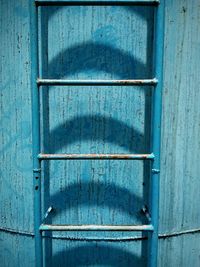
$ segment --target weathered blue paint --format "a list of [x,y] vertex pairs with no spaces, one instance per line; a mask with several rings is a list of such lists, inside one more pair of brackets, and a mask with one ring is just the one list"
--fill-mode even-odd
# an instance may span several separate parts
[[151,231],[149,232],[154,231],[154,229],[153,225],[110,225],[55,225],[41,224],[40,229],[42,231]]
[[41,150],[40,145],[40,108],[39,93],[39,89],[36,81],[39,75],[39,70],[38,55],[39,57],[38,48],[38,10],[35,5],[34,1],[29,0],[30,6],[30,27],[31,31],[30,34],[31,42],[30,40],[31,47],[30,52],[31,50],[31,78],[32,100],[32,139],[33,161],[33,181],[34,189],[33,187],[34,193],[34,222],[35,244],[35,265],[38,267],[43,267],[43,259],[42,238],[42,234],[39,229],[41,222],[41,163],[37,157]]
[[160,185],[159,181],[160,175],[160,155],[161,133],[161,123],[162,101],[163,77],[163,64],[164,42],[164,0],[161,0],[159,7],[155,9],[155,23],[154,46],[155,46],[154,53],[154,68],[155,76],[158,80],[158,84],[157,84],[153,93],[152,118],[152,125],[151,134],[152,138],[151,143],[152,150],[155,156],[154,160],[152,163],[151,188],[150,199],[150,208],[151,220],[154,227],[154,231],[149,234],[150,241],[149,244],[149,258],[150,260],[148,266],[151,267],[157,267],[158,242],[158,233],[159,211],[159,193]]
[[[40,154],[40,113],[39,90],[38,85],[42,85],[39,78],[38,30],[38,8],[36,4],[70,4],[75,2],[71,1],[35,1],[31,1],[31,28],[34,32],[31,36],[31,61],[32,73],[31,77],[32,95],[33,146],[33,159],[35,191],[35,195],[34,199],[35,205],[34,211],[35,223],[35,257],[39,259],[36,260],[36,267],[43,267],[43,262],[42,233],[39,231],[59,231],[115,231],[153,231],[149,236],[149,244],[148,267],[157,267],[158,235],[158,217],[159,185],[159,172],[152,171],[151,179],[150,208],[151,220],[153,225],[133,226],[120,225],[116,226],[100,225],[49,225],[45,224],[41,225],[41,160],[56,160],[61,159],[65,160],[86,159],[140,159],[140,160],[153,159],[152,167],[154,170],[160,168],[160,137],[161,125],[162,71],[163,60],[164,16],[164,1],[160,4],[159,8],[156,8],[154,19],[155,21],[155,31],[154,35],[155,43],[155,79],[147,80],[135,80],[132,82],[125,80],[105,82],[106,80],[98,81],[82,81],[76,82],[76,80],[67,82],[68,81],[50,80],[44,80],[43,85],[78,85],[123,85],[130,84],[134,85],[143,84],[152,85],[156,85],[153,95],[152,108],[153,109],[152,116],[152,150],[155,151],[156,157],[155,159],[153,154],[79,154]],[[132,1],[131,3],[135,5],[140,5],[146,3],[146,1]],[[89,2],[81,1],[76,4],[88,4],[92,5],[94,2]],[[147,2],[153,4],[158,3],[158,1]],[[107,2],[109,5],[114,2]],[[159,83],[156,82],[158,78]]]
[[[157,267],[158,235],[158,214],[159,192],[159,172],[152,171],[151,187],[150,210],[151,213],[153,226],[116,226],[84,225],[80,226],[44,225],[39,226],[41,219],[41,197],[37,195],[41,193],[41,185],[38,185],[38,179],[41,183],[41,176],[39,175],[41,171],[41,164],[40,159],[66,159],[125,159],[154,159],[153,164],[152,163],[153,169],[160,169],[160,135],[161,124],[162,74],[163,44],[164,28],[163,30],[164,12],[164,1],[155,13],[156,34],[155,41],[155,72],[156,80],[159,79],[159,84],[156,83],[156,89],[153,95],[153,113],[152,136],[152,148],[156,155],[156,160],[153,154],[145,155],[138,154],[134,155],[107,154],[42,154],[38,153],[40,149],[40,113],[39,94],[37,85],[38,81],[37,74],[39,77],[38,64],[39,57],[38,50],[38,32],[34,28],[32,38],[35,38],[33,44],[31,51],[31,58],[36,58],[32,63],[32,67],[33,69],[31,78],[33,89],[32,97],[33,127],[33,164],[36,169],[34,167],[34,179],[36,184],[35,189],[35,209],[34,213],[35,219],[35,244],[36,252],[35,256],[39,258],[38,263],[36,260],[36,266],[39,267],[43,266],[42,251],[42,238],[40,230],[44,231],[47,230],[58,230],[67,231],[82,230],[93,231],[98,230],[103,231],[110,230],[126,231],[135,230],[146,231],[151,229],[152,233],[149,237],[149,245],[148,266],[153,267]],[[38,20],[37,7],[34,2],[34,9],[32,8],[31,17],[33,16],[31,27],[39,28],[37,22]],[[100,85],[105,83],[105,79],[103,82],[78,82],[83,85]],[[48,3],[44,1],[38,1],[47,4],[54,3],[60,3],[57,1],[49,1]],[[144,4],[144,1],[133,1],[132,4]],[[138,83],[144,84],[142,83],[152,84],[152,80],[145,82],[143,80]],[[121,80],[119,84],[127,84],[126,80]],[[52,79],[51,85],[57,85],[56,81]],[[63,4],[69,4],[69,1],[62,1]],[[32,50],[36,47],[36,53]],[[63,85],[68,85],[65,81]],[[133,82],[137,85],[138,81]],[[74,82],[68,82],[73,85]],[[116,81],[111,83],[116,84]],[[63,82],[61,80],[61,86]]]
[[[45,224],[41,225],[41,159],[54,160],[63,159],[67,160],[74,159],[126,159],[138,159],[143,160],[150,159],[154,159],[154,154],[102,154],[40,154],[40,106],[38,85],[42,83],[38,83],[39,71],[38,34],[38,9],[35,3],[31,3],[31,30],[33,30],[31,46],[31,61],[32,73],[31,78],[32,96],[33,145],[33,159],[35,191],[35,195],[34,199],[35,205],[34,211],[35,225],[35,247],[36,267],[42,267],[43,265],[42,231],[126,231],[150,231],[154,232],[149,237],[149,245],[148,266],[153,267],[157,267],[158,235],[158,213],[159,187],[158,172],[152,172],[151,191],[151,207],[152,221],[153,225],[133,226],[120,225],[116,226],[100,225],[49,225]],[[158,168],[160,161],[160,132],[156,129],[160,129],[161,119],[161,106],[162,68],[163,46],[159,44],[163,43],[163,34],[164,30],[160,31],[163,26],[164,11],[164,2],[156,13],[155,22],[156,20],[156,33],[159,36],[155,38],[155,64],[160,66],[155,66],[155,75],[157,75],[160,80],[158,86],[157,83],[157,78],[151,80],[133,80],[132,85],[144,84],[151,85],[153,80],[153,85],[156,85],[156,90],[153,97],[153,110],[152,143],[152,149],[156,151],[157,157],[153,163],[153,167]],[[99,82],[94,80],[93,82],[85,82],[81,81],[77,84],[86,85],[110,85],[108,81],[104,80]],[[131,82],[126,80],[122,80],[119,82],[111,81],[111,85],[117,84],[125,85]],[[133,1],[132,3],[136,5],[140,4],[144,4],[144,1]],[[50,80],[50,85],[56,85],[58,80]],[[39,2],[47,4],[50,3],[60,3],[57,1],[51,1],[49,2],[41,1]],[[68,83],[72,85],[78,83],[69,81]],[[69,1],[62,1],[63,4],[69,4]],[[65,80],[64,85],[68,84]],[[155,4],[155,0],[151,3]],[[63,85],[63,81],[61,81],[61,85]],[[45,82],[46,86],[49,82]],[[41,60],[43,63],[42,55]],[[85,1],[80,3],[86,3]]]
[[[199,138],[200,126],[197,122],[200,115],[198,99],[200,98],[199,83],[199,33],[200,16],[199,1],[167,0],[166,5],[165,54],[162,138],[159,237],[159,267],[175,267],[200,266],[199,223],[200,219],[199,206],[200,169]],[[31,267],[35,266],[33,222],[32,167],[31,157],[32,153],[31,124],[29,34],[29,22],[28,1],[0,0],[1,47],[0,80],[1,94],[0,98],[1,120],[0,137],[1,141],[0,210],[0,261],[2,267]],[[49,17],[48,42],[49,65],[53,58],[55,76],[51,75],[42,77],[65,79],[87,79],[96,78],[120,79],[143,78],[138,75],[144,68],[135,68],[136,63],[132,65],[126,55],[138,57],[142,63],[146,62],[145,52],[142,48],[146,37],[145,23],[137,11],[118,7],[107,11],[91,10],[87,7],[74,9],[68,8],[63,10],[52,7],[46,11]],[[143,91],[142,87],[116,87],[82,87],[71,86],[66,88],[58,87],[41,90],[42,94],[49,92],[49,115],[51,119],[50,130],[52,148],[41,152],[56,153],[126,153],[149,152],[139,151],[143,134],[143,119],[144,93],[149,95],[153,89]],[[89,223],[122,224],[142,223],[134,217],[144,203],[140,200],[143,198],[141,187],[142,165],[133,161],[69,162],[50,161],[50,179],[44,179],[45,187],[50,180],[50,196],[42,213],[43,215],[51,204],[55,204],[55,210],[48,219],[52,218],[52,223],[65,223],[74,224]],[[59,232],[52,235],[53,250],[46,267],[52,262],[53,266],[146,266],[146,259],[141,257],[141,244],[145,243],[139,234],[103,233],[64,233]],[[63,76],[58,75],[62,60],[69,65],[75,50],[70,49],[66,55],[70,60],[65,62],[65,56],[55,59],[60,50],[64,52],[67,47],[75,47],[78,58],[85,59],[92,65],[88,52],[90,48],[95,56],[94,46],[87,44],[94,42],[108,45],[98,46],[99,54],[103,55],[103,49],[109,54],[108,46],[112,47],[114,52],[112,58],[117,67],[119,61],[123,70],[127,61],[127,66],[133,66],[134,72],[130,74],[128,67],[124,73],[119,68],[108,65],[119,72],[110,72],[105,76],[99,70],[83,72],[84,62],[80,61],[82,72],[78,72],[75,64],[71,65],[75,71]],[[79,51],[84,51],[77,47],[77,42],[84,43],[85,57],[80,57]],[[151,37],[151,17],[146,10],[147,21],[150,26],[149,32]],[[115,56],[120,48],[127,60]],[[135,139],[135,131],[131,131],[132,125],[142,136]],[[126,140],[136,140],[138,145],[128,145]],[[153,76],[145,69],[145,77],[149,78]],[[106,72],[106,66],[102,64],[101,68]],[[128,32],[132,33],[129,38],[125,38]],[[90,198],[83,197],[88,191]],[[48,134],[44,141],[48,144]],[[120,138],[115,138],[115,131]],[[43,113],[48,114],[46,107]],[[70,31],[70,39],[68,35],[68,27]],[[113,15],[118,13],[118,19]],[[69,142],[64,144],[64,138]],[[63,131],[58,128],[61,124]],[[109,122],[113,130],[108,127]],[[102,61],[98,60],[99,67]],[[151,45],[148,50],[152,52]]]
[[38,159],[43,160],[85,160],[89,159],[94,160],[153,160],[155,157],[153,153],[149,154],[40,154],[38,155]]

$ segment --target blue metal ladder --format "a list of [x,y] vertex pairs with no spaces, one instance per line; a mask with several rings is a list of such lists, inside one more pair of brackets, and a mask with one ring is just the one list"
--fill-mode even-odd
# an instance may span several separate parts
[[[29,0],[30,7],[31,45],[31,78],[32,100],[32,120],[33,166],[34,202],[34,222],[35,244],[35,267],[43,267],[43,255],[42,232],[45,231],[144,231],[148,232],[148,240],[149,244],[148,255],[148,267],[157,267],[158,237],[159,195],[160,153],[161,114],[163,70],[163,50],[164,28],[164,0],[137,0],[66,0]],[[148,5],[154,8],[155,33],[154,42],[154,76],[152,79],[130,80],[86,80],[44,79],[39,77],[38,33],[38,8],[41,6],[57,6],[60,5],[64,6],[79,5]],[[44,85],[55,86],[65,86],[74,85],[79,86],[96,85],[107,86],[111,85],[120,86],[124,85],[129,86],[150,86],[154,89],[152,99],[152,120],[151,149],[152,153],[146,154],[42,154],[40,148],[40,106],[39,91]],[[75,160],[81,160],[87,159],[106,160],[149,160],[152,162],[151,167],[151,177],[149,210],[149,214],[148,218],[149,224],[145,225],[51,225],[42,223],[41,212],[41,162],[44,160]]]

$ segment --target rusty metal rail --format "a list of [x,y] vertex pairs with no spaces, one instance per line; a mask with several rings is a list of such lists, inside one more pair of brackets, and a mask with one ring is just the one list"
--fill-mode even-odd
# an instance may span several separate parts
[[39,155],[38,153],[38,159],[43,160],[152,160],[154,159],[154,155],[153,153],[149,154],[44,154],[40,153]]
[[38,86],[44,86],[42,85],[53,86],[67,86],[71,85],[76,86],[155,86],[158,82],[158,80],[156,78],[152,79],[142,79],[118,80],[75,80],[55,79],[46,79],[38,78],[37,81]]

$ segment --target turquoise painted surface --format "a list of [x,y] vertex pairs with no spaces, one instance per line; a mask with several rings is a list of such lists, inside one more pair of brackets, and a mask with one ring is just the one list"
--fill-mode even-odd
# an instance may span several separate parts
[[[199,185],[199,127],[198,120],[200,111],[197,99],[200,95],[198,88],[199,49],[200,39],[198,28],[200,18],[198,1],[171,1],[166,2],[165,55],[162,142],[162,159],[160,213],[160,233],[170,233],[199,227],[200,215],[198,207],[199,199],[198,189]],[[31,235],[33,231],[33,210],[31,144],[30,54],[29,49],[29,18],[27,1],[1,1],[0,15],[1,23],[1,137],[0,221],[1,233],[0,258],[3,267],[10,266],[34,266],[34,241]],[[151,77],[152,25],[152,15],[149,8],[99,7],[72,7],[63,9],[59,8],[49,8],[42,12],[42,23],[48,22],[48,27],[42,27],[42,51],[46,51],[42,61],[44,76],[54,78],[88,79],[93,78],[121,79]],[[113,87],[69,88],[58,88],[43,89],[41,106],[43,113],[43,148],[44,152],[105,153],[148,152],[148,134],[149,128],[144,126],[149,122],[150,88]],[[145,168],[141,162],[96,161],[74,162],[56,162],[46,165],[44,176],[45,193],[43,197],[45,203],[43,211],[51,204],[57,209],[51,221],[57,223],[100,223],[117,224],[140,223],[144,220],[140,212],[141,206],[146,203],[148,183]],[[55,233],[52,244],[49,237],[46,241],[46,266],[146,266],[146,243],[139,240],[128,242],[90,242],[65,240],[66,233]],[[198,233],[191,235],[184,235],[160,240],[159,266],[200,266]],[[68,237],[82,238],[86,236],[100,238],[99,233],[69,233]],[[103,233],[104,237],[110,238],[120,235],[115,233]],[[10,230],[24,232],[28,235],[11,234]],[[131,233],[127,233],[119,236],[126,236]],[[6,233],[4,228],[10,228]]]

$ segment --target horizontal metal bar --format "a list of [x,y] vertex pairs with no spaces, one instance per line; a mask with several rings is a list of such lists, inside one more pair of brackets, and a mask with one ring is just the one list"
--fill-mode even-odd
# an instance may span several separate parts
[[41,224],[40,228],[38,228],[42,231],[152,231],[154,230],[153,225],[149,224],[151,225],[55,225],[45,224]]
[[93,85],[98,86],[148,86],[146,85],[152,86],[157,84],[158,82],[158,80],[156,78],[152,79],[143,79],[119,80],[75,80],[55,79],[42,79],[38,78],[37,80],[37,84],[40,86],[46,85],[53,86],[67,86],[71,85],[78,86],[95,86]]
[[35,0],[36,5],[39,6],[60,6],[73,5],[129,5],[154,6],[158,5],[161,2],[158,0]]
[[[119,237],[113,238],[99,237],[84,237],[70,236],[66,236],[54,235],[50,237],[52,239],[58,239],[76,241],[110,241],[112,242],[117,241],[115,242],[124,241],[128,241],[146,239],[146,237],[134,236]],[[191,229],[180,231],[171,232],[165,233],[160,233],[158,236],[159,239],[173,238],[174,237],[191,234],[199,234],[200,232],[200,228],[194,228],[196,229]],[[19,235],[31,237],[31,238],[34,237],[34,233],[32,232],[27,231],[19,230],[14,229],[5,227],[0,227],[0,232],[4,232],[16,235]],[[44,238],[49,238],[49,237],[48,236],[44,236]]]
[[153,153],[149,154],[42,154],[42,153],[38,155],[38,159],[43,160],[90,160],[88,159],[93,160],[152,160],[154,159],[154,155]]

